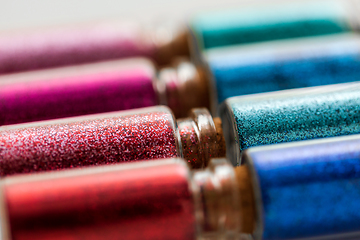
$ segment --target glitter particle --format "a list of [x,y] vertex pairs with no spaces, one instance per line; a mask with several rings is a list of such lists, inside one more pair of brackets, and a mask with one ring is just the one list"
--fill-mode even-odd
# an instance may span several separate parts
[[6,130],[6,127],[0,133],[0,176],[18,173],[23,173],[48,170],[53,170],[91,165],[96,165],[147,159],[153,159],[174,157],[179,156],[179,154],[175,132],[175,125],[171,111],[166,108],[158,110],[160,108],[151,108],[145,113],[126,115],[119,113],[120,116],[107,117],[68,123],[52,124],[43,121],[39,126]]

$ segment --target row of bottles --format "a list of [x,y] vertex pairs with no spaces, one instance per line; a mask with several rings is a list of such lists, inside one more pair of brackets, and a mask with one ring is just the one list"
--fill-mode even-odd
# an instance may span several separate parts
[[139,56],[146,56],[161,64],[167,64],[175,56],[191,54],[195,61],[201,59],[200,53],[204,50],[225,46],[275,40],[305,37],[357,31],[359,27],[358,11],[360,3],[356,0],[320,0],[312,1],[283,2],[268,4],[256,4],[235,9],[212,12],[200,13],[189,20],[186,27],[179,27],[174,24],[162,24],[155,26],[149,26],[128,22],[104,23],[31,30],[25,31],[14,31],[0,34],[0,73],[6,73],[98,61],[119,58]]
[[1,158],[1,169],[2,175],[6,175],[21,172],[29,172],[117,162],[174,157],[184,157],[195,168],[205,167],[210,159],[216,157],[224,157],[226,148],[229,160],[236,166],[241,164],[241,153],[250,147],[303,140],[355,134],[360,133],[360,83],[341,84],[242,96],[230,98],[223,103],[219,118],[212,118],[208,110],[199,108],[190,111],[189,117],[177,120],[169,108],[164,106],[144,108],[135,110],[99,114],[30,123],[0,126]]
[[0,35],[0,186],[0,233],[2,239],[242,239],[264,240],[318,238],[352,239],[358,237],[359,207],[358,201],[360,114],[360,38],[357,33],[359,2],[355,0],[337,1],[320,0],[253,6],[215,13],[201,13],[191,19],[185,28],[171,25],[145,26],[129,23],[118,23],[58,28]]
[[202,66],[197,66],[184,59],[179,59],[174,62],[172,67],[165,67],[158,70],[152,62],[146,59],[136,58],[103,62],[53,69],[28,72],[0,76],[0,125],[11,124],[80,115],[122,110],[159,105],[168,105],[177,117],[185,117],[190,109],[198,107],[210,108],[212,113],[216,115],[219,110],[219,106],[226,99],[234,96],[289,89],[358,81],[360,77],[360,37],[354,34],[344,34],[325,37],[315,37],[307,39],[282,41],[212,50],[205,52],[206,60]]

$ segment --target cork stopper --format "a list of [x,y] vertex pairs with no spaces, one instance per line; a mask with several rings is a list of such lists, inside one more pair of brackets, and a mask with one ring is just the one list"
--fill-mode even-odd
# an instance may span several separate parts
[[200,67],[196,67],[186,59],[182,58],[179,58],[174,61],[173,67],[164,68],[159,71],[158,82],[158,86],[161,86],[159,92],[161,104],[168,105],[173,111],[176,117],[186,117],[188,112],[193,108],[204,107],[209,108],[210,104],[209,82],[204,71]]
[[213,119],[214,121],[216,132],[216,141],[217,145],[214,147],[218,149],[217,150],[215,148],[215,152],[216,151],[218,156],[216,157],[221,157],[226,156],[226,144],[223,132],[222,123],[221,119],[218,117],[217,117]]
[[345,10],[347,18],[348,18],[348,22],[352,30],[356,32],[360,30],[360,17],[358,13],[359,13],[360,7],[360,2],[357,0],[348,0],[346,1],[340,1],[338,2],[342,5],[340,6],[345,6]]
[[241,233],[246,233],[250,234],[254,232],[255,226],[255,201],[252,183],[249,169],[246,165],[235,167],[235,173],[238,185],[239,192],[239,196],[240,222],[240,229]]
[[189,118],[184,119],[180,119],[177,121],[182,147],[184,157],[192,168],[202,168],[206,167],[212,158],[221,158],[226,156],[226,147],[221,124],[221,120],[218,118],[213,119],[206,108],[198,108],[190,111]]
[[189,43],[189,32],[187,28],[183,25],[179,26],[180,25],[168,24],[164,24],[157,27],[154,32],[154,41],[157,46],[157,50],[155,54],[155,61],[161,66],[165,65],[170,64],[173,58],[180,56],[190,56]]
[[234,169],[230,162],[224,158],[215,158],[210,161],[208,166],[205,170],[193,171],[193,189],[197,220],[198,233],[199,239],[238,239],[239,231],[239,217],[237,184]]

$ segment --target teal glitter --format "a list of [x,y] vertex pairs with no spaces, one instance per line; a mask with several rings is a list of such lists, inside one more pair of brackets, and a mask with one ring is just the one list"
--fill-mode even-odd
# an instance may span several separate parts
[[350,22],[351,15],[349,11],[349,6],[347,1],[315,1],[313,2],[305,1],[284,3],[266,6],[266,5],[247,7],[225,11],[213,12],[205,13],[195,16],[189,24],[193,35],[201,49],[206,49],[223,46],[230,45],[290,38],[328,34],[351,31]]
[[[360,133],[360,83],[331,85],[326,86],[283,91],[261,94],[236,97],[228,99],[222,107],[221,117],[224,123],[230,123],[231,127],[224,127],[230,131],[235,131],[235,141],[240,152],[250,147],[303,140],[321,138]],[[225,139],[229,142],[233,139]],[[231,119],[226,119],[229,115]]]

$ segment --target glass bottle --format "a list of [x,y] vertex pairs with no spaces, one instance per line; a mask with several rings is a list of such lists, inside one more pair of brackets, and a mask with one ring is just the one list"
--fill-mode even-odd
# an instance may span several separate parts
[[170,62],[173,56],[188,54],[188,47],[187,40],[184,29],[179,26],[167,25],[163,24],[155,27],[149,27],[133,22],[98,22],[100,23],[74,25],[70,26],[54,27],[4,32],[0,34],[0,74],[68,65],[137,56],[146,56],[156,61],[160,64],[165,64]]
[[256,212],[254,235],[254,240],[266,239],[270,240],[277,239],[358,239],[360,226],[359,221],[359,191],[360,173],[359,169],[360,149],[360,135],[352,135],[313,140],[250,148],[244,152],[244,162],[250,173],[254,196],[257,200],[255,204]]
[[[250,94],[290,89],[358,81],[360,78],[360,37],[352,33],[345,34],[335,34],[328,36],[324,36],[259,43],[240,46],[214,49],[209,50],[203,53],[202,63],[192,67],[198,73],[188,78],[187,85],[191,84],[192,79],[199,83],[204,82],[203,92],[198,88],[198,93],[188,95],[202,99],[207,99],[213,114],[217,113],[219,104],[229,97]],[[176,68],[176,61],[173,66]],[[182,61],[181,65],[186,65]]]
[[219,118],[213,119],[207,109],[195,109],[191,111],[189,117],[176,121],[170,109],[164,106],[158,106],[133,110],[108,113],[22,124],[0,126],[0,175],[2,176],[20,173],[26,173],[80,167],[92,165],[103,165],[124,162],[175,157],[185,157],[189,165],[195,168],[206,167],[210,158],[225,156],[225,143],[222,133],[221,122]]
[[349,0],[341,1],[335,0],[329,1],[317,0],[315,1],[297,1],[254,4],[230,9],[199,13],[192,18],[189,23],[191,44],[192,51],[196,53],[213,48],[241,44],[302,37],[311,36],[326,35],[335,33],[355,31],[359,29],[358,16],[359,2],[355,0]]
[[332,137],[336,136],[356,134],[360,133],[360,83],[356,82],[354,83],[336,84],[332,85],[281,91],[243,96],[235,97],[227,99],[221,107],[220,111],[227,148],[227,156],[232,162],[235,165],[241,164],[241,158],[242,152],[250,147],[311,139]]
[[124,60],[117,60],[44,70],[13,74],[0,76],[0,125],[27,122],[89,114],[122,110],[159,105],[169,105],[177,117],[185,117],[193,107],[208,107],[208,98],[197,98],[197,94],[202,94],[206,85],[199,79],[198,74],[190,64],[179,64],[176,69],[160,71],[160,78],[158,78],[157,70],[152,62],[143,58],[133,58]]
[[298,39],[285,40],[239,46],[209,50],[203,54],[209,78],[214,79],[214,85],[216,86],[217,100],[220,104],[227,98],[242,95],[288,89],[358,81],[360,74],[360,37],[352,33],[346,34],[335,34],[328,36],[313,37]]
[[207,170],[192,174],[187,164],[181,159],[166,159],[168,160],[149,161],[108,166],[91,167],[78,170],[74,169],[52,173],[47,173],[9,177],[1,181],[2,205],[2,235],[6,234],[13,239],[45,239],[55,237],[59,239],[77,238],[84,239],[117,239],[121,238],[132,239],[177,239],[181,240],[202,239],[233,239],[225,237],[238,235],[239,212],[237,206],[238,194],[234,169],[225,159],[209,166]]

